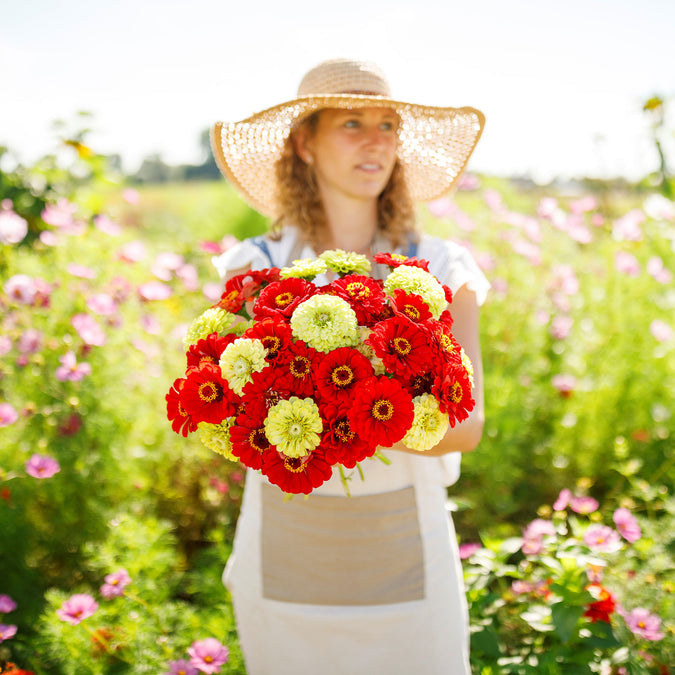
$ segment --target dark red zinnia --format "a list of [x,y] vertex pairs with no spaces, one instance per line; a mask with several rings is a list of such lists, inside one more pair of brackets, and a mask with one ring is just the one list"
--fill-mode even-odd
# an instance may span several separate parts
[[291,376],[291,384],[293,394],[302,398],[313,396],[314,392],[314,375],[317,363],[323,355],[307,345],[302,340],[296,340],[289,345],[288,350],[288,360],[279,367],[285,372],[288,372]]
[[276,454],[275,446],[271,446],[265,434],[264,421],[268,409],[255,401],[244,407],[236,419],[236,423],[230,428],[230,439],[232,446],[232,454],[239,458],[245,466],[257,470],[262,469],[263,454],[272,448]]
[[346,300],[355,312],[359,325],[371,326],[380,315],[385,305],[386,295],[378,282],[370,277],[353,274],[349,274],[332,282],[327,288],[331,294]]
[[445,363],[440,367],[439,371],[435,376],[430,392],[438,399],[440,412],[448,412],[451,428],[457,422],[461,422],[467,418],[469,412],[475,407],[475,401],[472,397],[472,387],[468,372],[463,365],[449,365]]
[[226,282],[224,291],[217,305],[222,308],[233,313],[238,313],[247,301],[256,295],[262,287],[279,279],[279,269],[274,267],[253,271],[253,270],[234,276]]
[[283,399],[287,399],[293,394],[293,384],[292,377],[288,371],[274,366],[269,366],[251,374],[251,381],[245,384],[243,388],[242,403],[247,406],[254,401],[264,406],[267,411]]
[[171,388],[165,397],[167,405],[167,417],[172,423],[172,428],[175,433],[182,434],[185,438],[190,433],[197,429],[197,424],[185,410],[181,404],[181,392],[186,381],[184,378],[177,378],[174,382]]
[[314,383],[320,399],[324,401],[333,401],[337,403],[348,403],[361,382],[373,375],[373,369],[369,360],[357,350],[349,347],[341,347],[328,352],[318,361],[315,371]]
[[332,476],[332,468],[325,458],[323,451],[317,449],[303,457],[297,458],[287,457],[273,449],[264,453],[262,471],[271,483],[280,487],[282,491],[294,494],[304,493],[309,494],[313,489],[319,487]]
[[210,363],[206,363],[198,368],[190,369],[187,373],[180,395],[180,402],[185,411],[195,423],[204,422],[218,424],[224,419],[234,414],[235,408],[236,395],[229,388],[221,373],[220,367]]
[[426,302],[417,294],[407,293],[401,289],[395,289],[391,301],[391,307],[395,315],[402,316],[415,323],[419,323],[433,318],[428,306]]
[[398,381],[381,376],[371,378],[362,385],[355,394],[348,412],[348,416],[352,430],[357,434],[378,445],[389,447],[402,438],[411,426],[414,416],[414,409],[412,397]]
[[216,331],[203,339],[198,340],[195,344],[190,345],[187,355],[187,368],[199,367],[204,363],[218,364],[222,353],[227,346],[237,339],[237,335],[233,334],[228,334],[224,336],[220,336]]
[[316,291],[316,286],[311,282],[298,278],[290,278],[274,282],[265,287],[260,293],[253,307],[254,319],[260,319],[267,317],[280,317],[288,320],[299,303],[312,296]]
[[242,337],[260,340],[267,350],[266,361],[273,362],[279,363],[288,360],[289,356],[287,349],[292,340],[292,332],[290,326],[282,320],[278,318],[266,318],[261,321],[257,321],[254,325],[246,330]]
[[356,463],[374,455],[376,444],[356,434],[351,428],[347,412],[347,407],[343,407],[330,403],[320,406],[321,416],[324,421],[324,430],[320,446],[325,452],[325,460],[332,465],[339,463],[348,468],[354,468]]
[[375,263],[386,265],[393,269],[402,265],[418,267],[428,272],[428,268],[429,262],[424,259],[419,259],[416,257],[409,257],[401,254],[379,253],[372,257]]

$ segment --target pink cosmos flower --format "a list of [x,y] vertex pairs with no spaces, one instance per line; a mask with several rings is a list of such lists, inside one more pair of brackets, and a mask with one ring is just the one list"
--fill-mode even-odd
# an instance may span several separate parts
[[198,272],[196,267],[191,264],[185,264],[176,270],[176,277],[181,280],[186,291],[192,292],[196,291],[199,286]]
[[96,276],[96,271],[88,267],[74,263],[67,265],[67,271],[72,275],[79,278],[88,279],[94,279]]
[[596,209],[598,205],[596,198],[590,195],[587,195],[571,202],[569,206],[572,213],[579,214],[592,211]]
[[3,402],[5,403],[0,403],[0,427],[8,426],[15,423],[18,418],[18,414],[14,407],[9,403]]
[[96,319],[89,315],[84,313],[72,316],[71,323],[85,344],[93,346],[103,346],[106,342],[106,334]]
[[541,248],[537,244],[520,238],[519,238],[512,242],[512,249],[518,254],[526,258],[532,266],[540,266],[542,261]]
[[10,337],[6,335],[0,335],[0,356],[8,353],[12,348],[12,341]]
[[643,238],[643,233],[641,227],[642,223],[647,219],[643,211],[639,209],[634,209],[629,212],[614,222],[612,230],[612,234],[613,238],[619,241],[641,241]]
[[9,210],[5,211],[0,211],[0,244],[5,244],[10,245],[19,243],[25,238],[28,232],[28,226],[27,221],[13,211]]
[[545,197],[541,199],[541,200],[537,208],[537,213],[540,217],[544,218],[548,218],[555,212],[558,207],[558,203],[556,199],[551,197]]
[[633,543],[642,537],[641,529],[636,519],[628,509],[621,507],[616,510],[613,515],[613,520],[619,532],[629,543]]
[[11,639],[17,632],[17,625],[8,625],[0,623],[0,643],[4,642],[3,641]]
[[159,335],[162,331],[160,322],[155,316],[151,315],[143,315],[140,320],[140,324],[145,332],[151,335]]
[[[552,379],[552,385],[564,396],[568,396],[575,390],[577,383],[576,379],[573,375],[565,374],[557,374]],[[563,509],[555,509],[559,511]]]
[[136,263],[145,259],[147,255],[146,247],[142,241],[133,241],[126,244],[120,249],[119,256],[123,261],[131,263]]
[[138,288],[138,292],[142,299],[149,301],[158,301],[165,300],[172,296],[173,292],[170,287],[163,283],[158,281],[151,281],[142,285]]
[[552,337],[557,340],[564,340],[570,335],[574,322],[572,317],[565,315],[557,315],[552,320],[550,330]]
[[522,580],[516,580],[512,583],[511,590],[516,596],[518,595],[530,593],[534,590],[534,586],[529,582]]
[[612,553],[621,549],[621,542],[619,534],[613,529],[607,526],[600,524],[593,524],[588,527],[583,536],[584,543],[592,550],[596,552]]
[[552,508],[556,511],[562,511],[566,509],[569,503],[569,501],[572,495],[571,491],[568,489],[563,489],[554,503]]
[[80,381],[86,376],[91,374],[92,370],[90,364],[85,362],[78,363],[74,352],[70,351],[58,359],[62,365],[56,370],[55,375],[58,381]]
[[503,206],[502,197],[499,192],[493,189],[488,189],[483,191],[483,197],[484,201],[490,210],[494,212],[499,212],[503,211]]
[[0,594],[0,613],[8,613],[14,611],[17,607],[16,603],[10,596],[5,594]]
[[184,256],[170,252],[164,252],[157,255],[151,269],[152,273],[159,279],[163,281],[168,281],[173,277],[173,273],[185,264]]
[[662,259],[658,256],[652,256],[647,262],[646,268],[648,273],[658,282],[664,284],[670,284],[673,279],[673,274],[666,268]]
[[575,295],[579,292],[579,282],[574,269],[571,265],[563,264],[555,265],[552,269],[552,274],[553,278],[552,285],[556,290],[559,290],[566,295],[570,296]]
[[108,216],[104,214],[101,214],[94,217],[93,222],[96,228],[102,232],[111,236],[119,236],[122,232],[121,226],[115,222]]
[[117,305],[113,298],[107,293],[98,293],[87,298],[86,302],[88,309],[89,309],[96,314],[103,316],[112,316],[117,310]]
[[32,305],[37,294],[37,288],[35,284],[34,279],[24,274],[18,274],[9,278],[3,287],[6,294],[14,300],[22,304]]
[[138,191],[132,188],[127,188],[122,191],[122,198],[128,203],[132,205],[138,204],[140,200],[140,195]]
[[202,292],[205,298],[211,302],[216,303],[220,299],[222,292],[222,284],[214,282],[206,282],[202,288]]
[[667,342],[673,339],[675,334],[672,328],[662,320],[657,319],[650,322],[650,332],[655,339],[660,342]]
[[583,244],[587,244],[592,242],[593,236],[581,216],[573,214],[568,217],[564,226],[564,229],[573,240]]
[[51,477],[60,471],[60,466],[57,460],[47,455],[34,454],[25,462],[25,469],[27,474],[35,478],[42,479]]
[[656,220],[675,220],[675,202],[672,201],[659,194],[653,194],[648,196],[643,203],[643,209],[648,216]]
[[570,500],[570,507],[572,511],[579,514],[586,515],[597,511],[599,505],[596,499],[589,496],[573,496]]
[[523,537],[522,552],[526,555],[535,555],[541,553],[544,549],[544,536],[556,536],[555,528],[552,522],[544,519],[535,519],[527,526],[523,532]]
[[624,251],[618,251],[615,255],[615,269],[620,272],[632,277],[636,277],[640,275],[641,270],[639,262],[634,255]]
[[67,199],[62,198],[55,204],[47,204],[41,215],[43,221],[48,224],[58,228],[63,228],[67,229],[72,227],[74,222],[74,215],[77,209],[77,205],[68,201]]
[[459,555],[461,560],[467,559],[474,555],[474,554],[483,547],[480,543],[473,542],[468,543],[464,543],[459,546]]
[[109,599],[122,596],[124,593],[124,589],[131,583],[131,579],[126,569],[122,568],[116,572],[108,575],[104,578],[106,583],[101,586],[101,594],[104,598]]
[[20,353],[25,354],[34,354],[40,350],[42,341],[42,333],[36,329],[28,328],[20,337],[17,346]]
[[658,641],[664,638],[664,633],[660,630],[661,624],[661,619],[656,615],[651,613],[645,608],[637,608],[628,613],[622,613],[623,616],[629,629],[636,635],[650,641]]
[[463,174],[458,183],[458,190],[465,191],[472,191],[476,190],[480,188],[481,184],[479,177],[474,174],[468,172]]
[[195,641],[188,650],[190,657],[190,664],[194,666],[203,673],[211,674],[220,672],[221,666],[225,664],[229,657],[229,649],[214,638],[207,638],[200,641]]
[[57,614],[62,621],[75,625],[94,614],[98,608],[98,604],[92,596],[88,594],[75,594],[63,603]]
[[170,670],[163,675],[197,675],[199,671],[197,668],[192,665],[186,660],[181,659],[174,661],[170,662],[169,666]]

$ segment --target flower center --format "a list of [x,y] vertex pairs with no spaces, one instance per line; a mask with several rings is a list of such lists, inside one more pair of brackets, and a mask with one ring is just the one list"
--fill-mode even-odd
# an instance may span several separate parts
[[273,335],[263,337],[261,341],[264,347],[268,349],[269,354],[273,356],[277,354],[281,345],[281,341],[278,337]]
[[354,375],[352,369],[346,365],[340,365],[332,371],[331,378],[332,383],[337,387],[346,387],[354,381]]
[[394,407],[390,400],[384,399],[380,399],[373,404],[371,411],[373,417],[379,421],[387,421],[392,418],[394,411]]
[[347,443],[353,440],[355,436],[354,432],[352,432],[349,423],[347,419],[339,421],[335,428],[335,435],[337,439],[344,443]]
[[293,422],[288,428],[288,432],[291,436],[298,437],[303,435],[303,426],[297,422]]
[[346,289],[347,293],[353,298],[360,300],[368,298],[371,292],[367,286],[361,282],[354,282],[347,284]]
[[215,660],[214,659],[212,656],[208,655],[202,658],[207,663],[211,663]]
[[284,457],[284,468],[292,473],[301,473],[304,469],[304,465],[303,458],[297,457]]
[[179,401],[178,406],[178,412],[179,416],[184,417],[188,417],[188,415],[187,413]]
[[279,293],[275,298],[275,303],[277,307],[284,308],[292,302],[294,298],[293,294],[289,292]]
[[395,260],[402,261],[403,261],[407,260],[407,256],[402,254],[398,254],[394,253],[395,254],[391,254],[391,258]]
[[405,305],[403,309],[404,314],[408,316],[412,320],[418,320],[421,315],[417,307],[413,305]]
[[299,379],[306,377],[310,373],[311,369],[311,363],[309,359],[305,357],[301,356],[296,356],[290,363],[289,367],[291,374],[295,377]]
[[411,345],[409,341],[402,337],[395,337],[392,342],[395,351],[400,355],[404,356],[410,353],[411,349]]
[[238,297],[239,293],[240,292],[236,290],[232,290],[231,292],[227,294],[224,298],[221,299],[221,302],[228,303],[232,302],[234,300]]
[[213,382],[205,382],[200,384],[198,391],[198,395],[200,399],[206,403],[210,403],[219,398],[219,388],[217,384]]
[[252,448],[260,453],[262,453],[269,448],[269,442],[265,434],[263,426],[259,428],[254,430],[249,434],[248,440],[249,444]]
[[447,335],[442,334],[440,340],[440,345],[445,351],[449,353],[453,353],[455,349],[453,343]]
[[452,387],[450,394],[451,400],[455,403],[459,403],[462,399],[462,388],[459,383],[455,383]]

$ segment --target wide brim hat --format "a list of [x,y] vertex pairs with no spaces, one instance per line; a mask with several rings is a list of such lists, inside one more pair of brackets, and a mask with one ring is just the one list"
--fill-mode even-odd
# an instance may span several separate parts
[[295,99],[276,105],[235,123],[217,122],[212,130],[212,144],[216,161],[221,171],[249,204],[262,214],[275,218],[280,215],[277,199],[277,184],[275,165],[294,126],[314,112],[323,109],[354,109],[370,107],[392,108],[399,116],[397,156],[403,167],[407,186],[413,201],[429,201],[448,193],[455,187],[482,133],[485,117],[480,111],[470,107],[446,107],[428,106],[401,101],[392,98],[387,80],[381,70],[374,64],[344,59],[334,59],[320,64],[308,72],[301,82]]

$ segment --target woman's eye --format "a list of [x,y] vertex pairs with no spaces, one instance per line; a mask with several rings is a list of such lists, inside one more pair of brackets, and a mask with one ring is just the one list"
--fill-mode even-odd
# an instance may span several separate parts
[[380,128],[385,131],[390,131],[395,129],[394,124],[391,122],[385,122],[381,123]]
[[358,120],[352,119],[345,121],[344,127],[349,128],[358,128],[359,124]]

